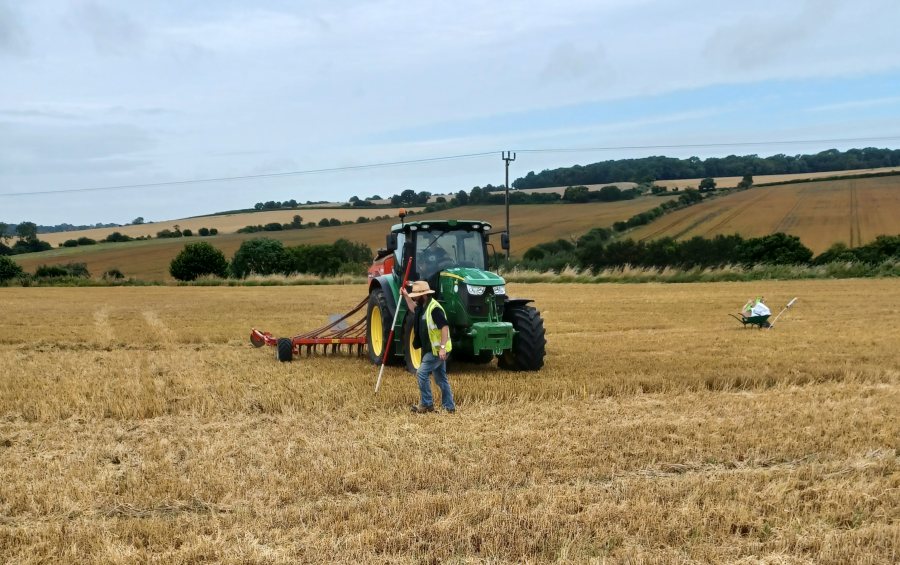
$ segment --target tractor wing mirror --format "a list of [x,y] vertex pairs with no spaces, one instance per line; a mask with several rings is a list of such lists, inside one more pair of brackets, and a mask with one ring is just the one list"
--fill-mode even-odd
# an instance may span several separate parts
[[501,236],[501,248],[504,250],[509,250],[510,248],[509,235],[506,233],[502,233]]
[[386,238],[386,247],[387,251],[391,253],[396,251],[398,245],[397,234],[395,233],[389,233]]

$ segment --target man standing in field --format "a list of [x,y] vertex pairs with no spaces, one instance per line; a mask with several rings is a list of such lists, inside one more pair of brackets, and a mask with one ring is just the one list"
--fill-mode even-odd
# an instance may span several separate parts
[[442,407],[449,413],[455,413],[455,405],[446,370],[446,360],[452,348],[446,314],[440,303],[432,298],[433,292],[426,281],[414,281],[412,285],[412,292],[407,292],[406,288],[400,288],[409,310],[414,315],[413,336],[413,346],[423,350],[422,361],[416,373],[420,392],[420,403],[411,407],[412,412],[421,414],[434,411],[434,407],[431,389],[430,376],[433,372],[435,381],[441,392]]

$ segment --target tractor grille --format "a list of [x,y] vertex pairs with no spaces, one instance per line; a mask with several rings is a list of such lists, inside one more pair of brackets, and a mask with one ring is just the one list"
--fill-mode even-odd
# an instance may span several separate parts
[[[464,285],[460,285],[459,294],[463,307],[469,316],[475,317],[486,318],[489,314],[489,307],[486,300],[492,299],[494,295],[492,287],[487,287],[484,294],[478,296],[470,295]],[[503,309],[503,305],[507,297],[502,295],[496,297],[496,303],[498,316],[502,319]]]

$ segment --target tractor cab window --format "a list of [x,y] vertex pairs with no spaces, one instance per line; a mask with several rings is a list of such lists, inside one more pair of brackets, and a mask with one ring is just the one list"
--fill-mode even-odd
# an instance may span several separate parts
[[395,258],[394,265],[394,270],[398,272],[401,278],[406,267],[405,262],[406,259],[403,257],[403,253],[406,236],[403,232],[397,233],[397,247],[394,253]]
[[481,269],[485,269],[486,264],[484,243],[481,232],[465,230],[449,230],[445,231],[416,231],[416,264],[420,279],[429,280],[436,274],[442,270],[455,267],[469,267]]

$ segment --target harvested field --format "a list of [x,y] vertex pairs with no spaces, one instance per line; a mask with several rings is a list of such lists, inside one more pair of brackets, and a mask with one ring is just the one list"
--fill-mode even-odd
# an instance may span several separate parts
[[[237,288],[0,288],[0,304],[6,323],[0,327],[0,557],[17,563],[248,562],[639,562],[896,563],[900,557],[900,286],[893,280],[864,280],[656,285],[510,285],[513,295],[535,297],[548,325],[548,365],[538,374],[511,374],[489,367],[457,367],[450,373],[459,408],[457,414],[410,415],[405,407],[416,399],[414,379],[397,368],[388,368],[380,396],[372,397],[375,368],[359,358],[316,357],[279,365],[269,350],[252,349],[246,336],[253,325],[284,335],[310,328],[358,301],[363,287]],[[725,315],[759,292],[775,307],[798,295],[798,304],[770,331],[746,330]]]
[[[754,184],[774,183],[809,179],[816,179],[828,177],[838,177],[865,174],[896,172],[898,167],[883,167],[885,168],[857,169],[842,171],[832,171],[809,173],[802,173],[771,175],[753,175]],[[692,179],[664,180],[655,181],[656,185],[682,189],[689,188],[698,188],[702,178]],[[714,178],[719,188],[731,188],[736,187],[743,177],[738,176]]]
[[[374,250],[385,245],[385,237],[393,224],[400,223],[393,209],[391,219],[343,226],[249,234],[233,234],[204,238],[157,239],[142,241],[57,249],[14,257],[25,269],[32,272],[40,264],[56,264],[72,262],[85,262],[90,272],[97,277],[110,268],[119,268],[126,276],[146,280],[171,280],[168,270],[170,262],[183,248],[185,244],[194,241],[206,241],[218,248],[230,259],[244,240],[261,237],[277,238],[289,245],[320,243],[331,243],[340,238],[366,243]],[[608,203],[525,205],[511,207],[512,253],[519,256],[532,245],[561,238],[576,238],[594,227],[604,227],[656,206],[669,197],[644,197],[633,200]],[[446,211],[412,216],[411,220],[438,218],[477,219],[492,222],[495,232],[503,229],[505,225],[504,206],[467,206]],[[499,241],[494,245],[499,250]]]
[[[397,210],[356,208],[341,209],[329,208],[315,209],[292,209],[195,217],[111,228],[101,228],[63,232],[39,234],[39,238],[55,246],[67,240],[87,237],[99,241],[115,231],[133,237],[151,236],[155,237],[158,232],[165,229],[174,230],[177,225],[181,230],[190,229],[196,234],[201,227],[216,228],[222,234],[235,233],[238,229],[251,225],[264,225],[270,223],[290,224],[295,215],[301,216],[303,223],[313,222],[317,223],[321,220],[334,218],[341,221],[356,221],[359,217],[373,218],[386,215],[395,215]],[[413,211],[419,211],[423,208],[408,208]]]
[[900,233],[900,176],[815,182],[756,188],[711,200],[664,216],[649,224],[631,232],[630,237],[643,240],[668,236],[684,240],[695,236],[712,237],[716,235],[738,233],[746,237],[757,237],[780,231],[797,236],[816,253],[821,253],[834,243],[843,242],[853,247],[868,243],[879,235],[894,235]]

